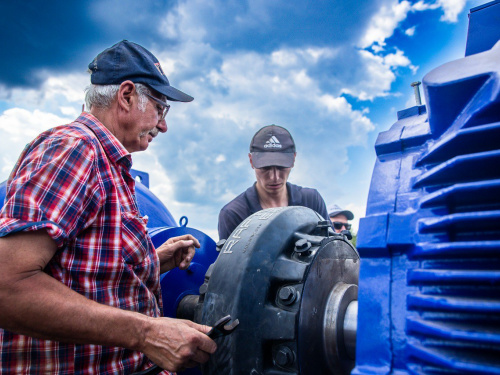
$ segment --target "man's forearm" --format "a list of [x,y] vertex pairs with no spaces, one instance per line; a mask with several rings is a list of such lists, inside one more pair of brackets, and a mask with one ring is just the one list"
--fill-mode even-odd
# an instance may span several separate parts
[[118,346],[133,349],[139,349],[147,319],[144,315],[119,309],[92,301],[72,290],[62,283],[42,271],[57,251],[56,245],[44,229],[36,232],[23,232],[0,238],[0,307],[0,327],[10,331],[39,338],[68,342]]
[[39,272],[0,288],[0,327],[13,332],[44,339],[67,342],[125,347],[134,350],[139,350],[144,339],[143,335],[148,318],[141,314],[104,305],[88,299],[72,290],[43,272]]

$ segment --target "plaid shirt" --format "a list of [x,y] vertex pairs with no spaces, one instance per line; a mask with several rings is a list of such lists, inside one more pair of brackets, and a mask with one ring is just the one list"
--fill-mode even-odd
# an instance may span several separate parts
[[[20,231],[34,231],[44,228],[59,247],[44,271],[73,290],[94,301],[121,309],[139,312],[152,317],[160,316],[161,302],[159,260],[146,228],[146,221],[139,213],[135,195],[135,182],[129,172],[132,164],[131,156],[115,137],[91,114],[83,113],[75,122],[48,130],[26,146],[9,178],[5,204],[0,214],[0,237]],[[33,338],[0,329],[0,374],[44,374],[48,373],[69,374],[128,374],[148,367],[152,364],[142,353],[122,348],[71,344]]]

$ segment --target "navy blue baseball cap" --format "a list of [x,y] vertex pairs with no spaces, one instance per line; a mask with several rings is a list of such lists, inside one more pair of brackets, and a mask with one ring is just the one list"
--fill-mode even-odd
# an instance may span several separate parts
[[262,168],[271,166],[275,166],[289,168],[294,165],[296,148],[294,141],[288,130],[282,127],[273,124],[261,128],[253,137],[250,146],[250,152],[252,155],[252,163],[255,168]]
[[94,59],[88,66],[91,73],[91,83],[98,85],[107,85],[120,84],[125,81],[129,80],[135,83],[141,83],[146,85],[161,94],[166,96],[169,101],[191,102],[194,98],[171,86],[157,59],[153,54],[143,47],[135,43],[125,40],[123,40],[97,55]]

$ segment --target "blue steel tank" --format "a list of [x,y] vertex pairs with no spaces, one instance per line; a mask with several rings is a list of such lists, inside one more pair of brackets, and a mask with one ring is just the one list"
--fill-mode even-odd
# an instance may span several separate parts
[[422,79],[427,106],[420,105],[398,112],[397,121],[388,131],[380,133],[375,146],[377,156],[368,199],[366,217],[361,219],[357,243],[361,259],[359,283],[356,364],[352,374],[424,373],[435,374],[500,374],[500,41],[500,2],[496,1],[471,10],[467,56],[434,69]]

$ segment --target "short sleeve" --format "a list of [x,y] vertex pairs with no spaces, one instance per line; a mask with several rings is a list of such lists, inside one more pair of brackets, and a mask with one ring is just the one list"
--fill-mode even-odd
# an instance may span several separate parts
[[96,217],[102,197],[102,189],[94,169],[95,165],[95,152],[91,144],[83,139],[67,136],[65,137],[50,137],[27,146],[21,155],[17,164],[9,178],[4,206],[0,212],[0,237],[20,231],[33,231],[45,228],[57,245],[61,247],[89,225]]
[[242,220],[239,219],[235,213],[226,207],[219,212],[218,227],[219,239],[227,239],[233,231],[240,223]]
[[315,190],[317,195],[317,207],[316,211],[326,220],[330,220],[329,217],[327,209],[326,204],[320,193]]

